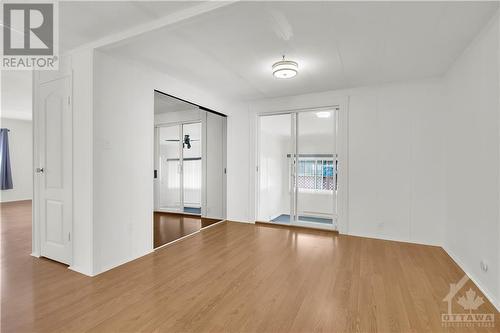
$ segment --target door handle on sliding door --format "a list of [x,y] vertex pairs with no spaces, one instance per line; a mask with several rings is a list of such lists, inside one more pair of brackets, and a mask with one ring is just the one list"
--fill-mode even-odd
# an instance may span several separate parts
[[44,172],[44,168],[43,167],[41,168],[36,168],[35,171],[36,173],[43,174]]

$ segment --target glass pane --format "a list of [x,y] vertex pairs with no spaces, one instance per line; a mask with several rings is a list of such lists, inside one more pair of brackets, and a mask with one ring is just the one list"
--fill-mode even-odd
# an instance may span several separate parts
[[195,123],[191,124],[183,124],[183,190],[184,212],[192,214],[201,214],[201,197],[202,175],[202,161],[201,156],[202,152],[201,147],[201,123]]
[[159,142],[159,171],[159,205],[161,210],[177,211],[181,211],[180,172],[180,126],[169,126],[167,127],[160,127],[158,136]]
[[279,223],[290,223],[291,181],[290,177],[292,149],[292,135],[291,131],[292,117],[289,113],[281,115],[277,115],[263,116],[259,117],[259,182],[259,197],[258,220]]
[[335,150],[335,141],[336,137],[335,132],[335,119],[336,115],[334,110],[317,112],[299,112],[297,115],[297,147],[299,171],[297,177],[296,217],[298,221],[303,222],[332,224],[335,211],[333,184],[333,165]]

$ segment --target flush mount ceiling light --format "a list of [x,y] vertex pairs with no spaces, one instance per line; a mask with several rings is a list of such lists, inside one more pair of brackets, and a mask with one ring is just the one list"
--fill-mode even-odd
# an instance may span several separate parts
[[321,112],[317,112],[316,115],[319,118],[329,118],[331,116],[331,112],[329,111],[319,111]]
[[274,77],[281,79],[286,79],[295,77],[298,73],[298,63],[294,61],[286,60],[284,54],[282,60],[277,62],[272,65],[272,72]]

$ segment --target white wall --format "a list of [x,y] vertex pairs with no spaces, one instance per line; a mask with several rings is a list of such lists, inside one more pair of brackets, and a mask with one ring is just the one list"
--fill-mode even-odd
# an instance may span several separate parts
[[32,122],[29,120],[23,120],[4,118],[0,118],[0,127],[9,129],[8,137],[9,141],[10,160],[11,166],[13,185],[13,189],[0,191],[0,202],[6,202],[24,200],[31,200],[33,192],[33,172],[32,154],[33,156],[32,144],[33,140],[32,135]]
[[[234,129],[245,128],[246,110],[241,110],[242,106],[225,100],[167,76],[136,64],[112,57],[100,52],[96,52],[94,62],[94,87],[95,105],[93,114],[94,142],[94,192],[94,237],[95,247],[94,266],[96,274],[150,252],[152,247],[153,184],[152,180],[153,158],[154,88],[226,114],[234,115],[228,124]],[[248,192],[247,183],[237,186],[248,172],[242,165],[248,165],[248,156],[239,156],[239,146],[228,145],[228,161],[235,161],[228,164],[228,197],[244,197]],[[228,208],[229,218],[239,218],[233,212],[240,210]],[[245,131],[239,131],[238,136],[245,141]],[[234,188],[242,193],[234,193]]]
[[[498,269],[500,265],[499,196],[499,98],[498,87],[499,63],[498,20],[459,58],[445,79],[439,78],[255,101],[248,106],[230,101],[147,68],[96,51],[93,72],[91,55],[84,55],[73,67],[76,71],[75,96],[92,102],[92,93],[87,90],[94,72],[94,110],[82,100],[79,104],[82,112],[77,114],[81,121],[75,131],[75,152],[81,153],[79,191],[84,203],[74,223],[84,226],[84,233],[92,230],[94,242],[89,251],[93,256],[93,273],[98,273],[148,253],[152,248],[151,212],[153,208],[151,173],[153,166],[153,89],[158,89],[228,114],[228,160],[227,215],[230,220],[250,222],[255,220],[255,122],[257,113],[343,104],[348,110],[349,160],[344,162],[349,174],[348,234],[445,246],[447,250],[492,298],[499,299],[500,281]],[[490,271],[485,274],[480,271],[478,262],[481,258],[489,263]],[[77,93],[77,84],[83,85],[83,92]],[[94,221],[89,228],[87,221]]]
[[[286,178],[289,176],[289,169],[288,160],[286,156],[289,152],[290,140],[290,136],[276,134],[271,131],[260,131],[260,166],[259,179],[260,185],[258,217],[255,219],[261,221],[268,221],[273,219],[282,214],[290,214],[290,196],[289,183]],[[290,118],[281,119],[287,121],[290,125]],[[265,122],[266,118],[260,120]]]
[[[251,117],[255,118],[258,113],[282,110],[330,106],[340,104],[348,97],[349,121],[349,156],[348,167],[349,181],[348,234],[429,244],[442,244],[444,237],[444,165],[443,156],[442,118],[444,103],[441,79],[360,88],[280,98],[253,102],[251,106]],[[251,182],[255,179],[252,171],[249,176]],[[255,133],[251,133],[251,137],[255,137]],[[254,145],[249,150],[254,151]]]
[[93,58],[93,50],[84,49],[71,53],[71,66],[73,74],[73,196],[73,261],[70,269],[89,275],[94,275],[93,261],[94,251],[93,245],[95,234],[93,222],[93,126],[93,81],[94,77]]
[[[499,193],[500,187],[499,166],[499,132],[500,109],[499,92],[499,58],[499,25],[498,16],[482,32],[454,64],[445,78],[448,96],[448,107],[446,127],[442,129],[446,136],[446,201],[447,211],[445,248],[469,276],[473,278],[488,296],[500,307],[500,238]],[[489,267],[488,272],[483,272],[480,267],[481,260],[487,262]]]

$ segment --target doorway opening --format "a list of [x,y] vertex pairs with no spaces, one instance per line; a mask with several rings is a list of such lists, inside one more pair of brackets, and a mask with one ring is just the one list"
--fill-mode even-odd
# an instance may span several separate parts
[[153,225],[154,235],[154,249],[192,234],[225,219],[226,135],[226,116],[195,104],[155,90],[154,95],[154,131],[155,135],[154,146],[154,209]]
[[337,197],[339,156],[337,147],[338,137],[338,107],[260,115],[258,119],[258,162],[257,170],[258,174],[257,183],[258,190],[257,221],[262,222],[333,230],[337,230]]

